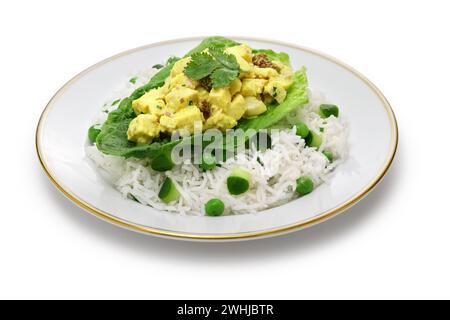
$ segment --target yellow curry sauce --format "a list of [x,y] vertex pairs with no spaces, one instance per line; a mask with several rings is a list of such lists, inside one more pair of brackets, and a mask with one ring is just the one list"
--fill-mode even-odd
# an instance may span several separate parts
[[239,77],[234,80],[227,86],[219,88],[211,88],[200,81],[191,80],[183,72],[191,57],[184,58],[175,63],[169,77],[166,80],[164,86],[151,90],[138,99],[133,101],[132,106],[137,116],[130,123],[128,130],[128,140],[142,144],[149,143],[163,132],[172,133],[179,131],[193,133],[195,121],[200,121],[203,125],[203,130],[214,128],[224,131],[233,128],[242,117],[249,118],[257,116],[267,110],[267,105],[275,101],[280,104],[286,97],[286,91],[291,86],[293,73],[291,68],[277,61],[268,61],[258,54],[254,55],[248,45],[244,44],[228,48],[224,51],[235,56],[240,68]]

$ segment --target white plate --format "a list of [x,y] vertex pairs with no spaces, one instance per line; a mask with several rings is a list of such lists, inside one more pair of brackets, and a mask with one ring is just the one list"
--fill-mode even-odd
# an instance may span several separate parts
[[184,216],[159,211],[124,198],[112,186],[102,179],[86,157],[84,149],[87,129],[105,100],[133,73],[166,60],[169,55],[181,56],[198,44],[201,38],[180,39],[145,46],[122,53],[98,63],[73,78],[56,93],[43,112],[37,128],[36,141],[38,155],[45,171],[53,183],[70,199],[87,211],[109,222],[132,230],[150,234],[181,239],[214,240],[234,240],[266,237],[301,229],[332,217],[348,208],[370,192],[386,173],[394,157],[398,139],[398,131],[394,114],[381,92],[360,73],[333,58],[309,49],[276,41],[236,37],[237,41],[246,42],[255,48],[270,48],[276,51],[285,51],[290,55],[293,68],[297,69],[304,65],[307,67],[310,86],[322,90],[329,100],[340,106],[341,114],[347,118],[350,128],[350,158],[337,168],[335,175],[329,184],[323,184],[310,194],[281,206],[253,214],[217,217]]

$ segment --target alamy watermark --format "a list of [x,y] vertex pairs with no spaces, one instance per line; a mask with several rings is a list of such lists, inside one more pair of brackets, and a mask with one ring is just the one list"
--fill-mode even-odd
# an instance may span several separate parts
[[277,134],[277,130],[273,129],[269,131],[266,129],[259,130],[251,129],[229,129],[223,132],[215,128],[203,130],[203,125],[201,121],[195,121],[192,134],[186,130],[179,130],[171,135],[171,141],[181,141],[172,149],[171,156],[173,164],[180,164],[189,159],[194,164],[200,164],[206,159],[210,159],[214,158],[217,163],[223,162],[227,159],[250,148],[255,148],[258,150],[264,150],[271,147],[271,136]]

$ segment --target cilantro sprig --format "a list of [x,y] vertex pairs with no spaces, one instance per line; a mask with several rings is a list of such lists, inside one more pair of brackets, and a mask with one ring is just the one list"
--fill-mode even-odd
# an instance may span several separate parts
[[239,65],[236,59],[233,55],[225,53],[223,50],[214,47],[210,47],[207,52],[197,53],[191,56],[191,60],[187,65],[184,72],[191,80],[200,80],[209,77],[213,88],[217,88],[226,86],[239,76]]

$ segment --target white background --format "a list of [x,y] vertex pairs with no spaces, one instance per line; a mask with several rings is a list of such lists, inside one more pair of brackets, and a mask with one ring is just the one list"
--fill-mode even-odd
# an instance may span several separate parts
[[[448,142],[450,107],[450,23],[448,1],[222,1],[129,1],[1,1],[0,8],[1,147],[0,258],[0,298],[157,298],[162,299],[291,298],[450,298],[450,247],[449,172],[450,149]],[[277,238],[238,243],[218,244],[193,243],[159,239],[129,232],[101,221],[85,213],[56,191],[41,170],[34,149],[34,132],[40,113],[55,91],[79,71],[113,54],[141,45],[173,38],[213,34],[265,37],[311,47],[332,55],[361,71],[381,89],[391,103],[399,120],[400,142],[397,157],[390,172],[377,189],[352,209],[334,219],[309,229]]]

